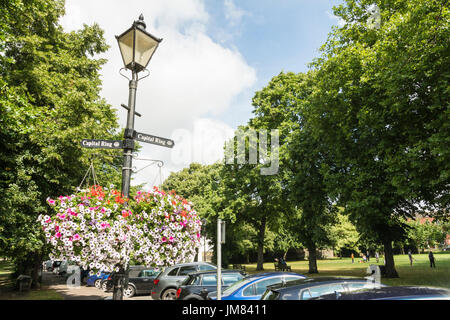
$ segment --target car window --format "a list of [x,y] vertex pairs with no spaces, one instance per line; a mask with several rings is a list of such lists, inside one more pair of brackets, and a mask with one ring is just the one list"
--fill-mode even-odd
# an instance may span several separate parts
[[199,265],[199,268],[197,268],[201,271],[205,271],[214,270],[216,269],[214,266],[205,264],[206,265]]
[[330,294],[335,292],[335,291],[339,292],[343,292],[345,290],[342,284],[328,284],[330,285],[325,285],[312,287],[306,290],[302,291],[301,296],[301,300],[309,300],[307,299],[318,297],[326,294]]
[[199,285],[200,283],[200,276],[192,276],[192,275],[188,277],[183,283],[183,285]]
[[194,266],[182,266],[184,267],[180,267],[180,272],[179,270],[178,276],[180,276],[187,275],[191,273],[196,272],[196,267]]
[[160,272],[158,272],[154,270],[143,270],[141,271],[140,272],[139,277],[151,277],[158,276],[156,275]]
[[138,270],[130,270],[129,273],[129,277],[136,277],[140,276],[140,272],[142,271]]
[[285,276],[284,280],[287,282],[290,281],[302,279],[301,277],[297,276]]
[[243,275],[239,273],[235,273],[237,274],[222,274],[222,280],[224,285],[228,285],[227,286],[240,280],[243,278]]
[[261,300],[278,300],[279,294],[278,292],[270,290],[266,290],[266,291],[262,297],[261,296]]
[[267,286],[275,284],[281,283],[281,277],[275,277],[273,278],[265,279],[260,281],[255,284],[256,291],[256,295],[261,295],[266,291],[267,287]]
[[249,286],[243,290],[243,296],[253,296],[255,295],[254,290],[255,286],[253,285],[251,285]]
[[174,268],[174,269],[168,272],[167,276],[176,276],[178,272],[179,268]]
[[362,289],[366,287],[366,282],[348,282],[347,285],[349,290],[352,291]]
[[229,295],[240,288],[241,288],[254,279],[250,278],[242,278],[242,279],[236,282],[231,285],[226,289],[223,291],[223,295]]
[[217,276],[215,275],[203,275],[202,284],[202,285],[207,286],[213,286],[217,284]]

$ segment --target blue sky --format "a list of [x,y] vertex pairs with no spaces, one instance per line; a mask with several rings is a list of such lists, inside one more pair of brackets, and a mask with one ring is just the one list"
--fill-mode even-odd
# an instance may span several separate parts
[[[282,71],[307,72],[307,64],[319,55],[318,49],[325,41],[333,25],[337,24],[337,20],[331,17],[333,6],[338,5],[343,1],[317,0],[268,0],[262,1],[250,0],[236,2],[238,13],[235,21],[226,18],[227,7],[225,2],[219,1],[206,1],[206,10],[211,14],[212,18],[208,26],[208,33],[212,38],[226,46],[235,47],[244,57],[248,64],[257,71],[257,80],[254,87],[257,90],[264,87],[272,77]],[[242,108],[242,103],[251,103],[252,92],[246,92],[236,98],[236,103],[222,119],[230,125],[235,126],[245,123],[245,119],[251,117],[250,108]],[[223,39],[224,30],[228,31],[228,39]]]
[[[125,126],[126,112],[118,106],[128,101],[128,81],[120,76],[118,72],[123,65],[115,37],[129,28],[142,12],[149,32],[163,39],[149,64],[150,76],[139,82],[137,95],[136,110],[142,114],[142,118],[136,118],[135,129],[140,132],[173,139],[176,147],[169,149],[144,143],[140,157],[164,160],[163,178],[187,166],[192,162],[207,164],[220,160],[223,155],[223,143],[232,137],[237,126],[246,124],[252,115],[251,99],[256,91],[262,89],[273,77],[282,71],[303,72],[307,70],[307,64],[319,55],[318,49],[326,40],[334,25],[338,25],[338,19],[332,15],[332,7],[343,2],[336,0],[172,0],[136,0],[122,1],[100,0],[66,0],[66,14],[60,21],[66,31],[78,30],[85,24],[98,23],[105,32],[104,36],[111,49],[100,56],[109,60],[102,69],[102,95],[117,111],[120,125]],[[151,166],[135,175],[135,183],[148,183],[150,188],[158,172]],[[137,169],[149,163],[134,161]]]

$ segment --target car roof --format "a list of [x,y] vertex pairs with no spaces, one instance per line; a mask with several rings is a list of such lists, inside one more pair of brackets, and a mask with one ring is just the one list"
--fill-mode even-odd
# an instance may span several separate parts
[[366,290],[368,289],[359,290],[347,293],[342,293],[337,296],[335,294],[325,295],[319,298],[325,300],[329,299],[336,300],[336,299],[343,300],[367,300],[376,299],[403,298],[424,296],[431,297],[446,297],[450,299],[450,290],[443,288],[430,287],[410,286],[393,286],[391,287],[387,286],[380,288],[372,289]]
[[178,267],[194,265],[212,265],[211,263],[205,262],[187,262],[189,263],[184,263],[176,264],[168,267],[171,267],[169,268]]
[[[208,270],[206,271],[199,271],[192,273],[189,274],[189,276],[194,276],[206,274],[217,274],[217,270]],[[222,269],[221,273],[239,273],[243,274],[246,273],[242,270],[224,269]]]
[[291,280],[284,283],[279,284],[275,284],[268,287],[269,289],[280,292],[281,291],[288,291],[294,289],[299,289],[304,287],[317,286],[327,283],[340,282],[363,281],[368,281],[364,278],[354,277],[341,277],[337,276],[329,277],[322,277],[308,278],[295,280]]
[[245,279],[250,280],[247,284],[252,283],[259,280],[266,278],[272,277],[287,276],[301,276],[305,277],[306,276],[297,273],[291,272],[263,272],[265,273],[251,274],[245,277]]

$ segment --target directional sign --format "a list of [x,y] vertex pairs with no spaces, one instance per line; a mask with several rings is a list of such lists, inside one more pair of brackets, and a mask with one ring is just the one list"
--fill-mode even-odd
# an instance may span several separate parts
[[135,135],[136,140],[157,145],[166,147],[171,148],[174,146],[174,141],[170,139],[163,138],[142,133],[136,132],[136,137]]
[[105,140],[87,139],[83,139],[81,142],[81,146],[85,148],[96,148],[117,149],[122,149],[123,147],[123,141],[119,140]]

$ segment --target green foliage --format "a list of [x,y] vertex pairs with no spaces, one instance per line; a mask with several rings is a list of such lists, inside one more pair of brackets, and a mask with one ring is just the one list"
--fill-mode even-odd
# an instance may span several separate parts
[[411,227],[408,231],[408,238],[405,242],[405,245],[417,248],[417,252],[421,252],[425,249],[427,249],[430,247],[434,247],[441,244],[445,241],[448,232],[448,228],[449,222],[445,223],[419,219],[417,220],[410,220],[406,223]]
[[[444,216],[448,211],[449,164],[448,159],[448,120],[449,93],[448,86],[449,66],[448,59],[449,35],[448,20],[450,12],[446,1],[409,0],[381,1],[357,1],[349,0],[335,9],[335,14],[346,22],[344,27],[334,29],[327,42],[322,48],[322,56],[312,64],[317,73],[309,114],[312,131],[326,145],[334,160],[334,164],[327,164],[323,169],[330,193],[342,203],[360,232],[371,239],[383,243],[386,251],[388,274],[396,276],[391,249],[391,241],[402,241],[406,236],[407,225],[401,219],[414,216],[421,201],[431,209],[434,216]],[[381,23],[379,28],[371,28],[368,24],[368,7],[376,3],[380,9]]]
[[346,254],[353,252],[355,253],[359,253],[359,248],[358,248],[360,236],[355,227],[350,221],[347,215],[340,211],[337,215],[337,223],[331,226],[332,227],[328,230],[330,241],[331,239],[333,249],[335,250],[335,254],[341,255]]
[[[102,30],[95,24],[91,26],[84,25],[82,30],[65,33],[57,21],[64,12],[64,1],[50,0],[20,1],[0,1],[0,11],[2,18],[0,25],[0,150],[0,191],[5,199],[0,208],[0,227],[2,231],[0,241],[0,250],[3,254],[14,258],[18,272],[30,272],[30,267],[36,267],[36,262],[46,254],[41,230],[35,222],[38,215],[46,212],[45,198],[73,192],[74,187],[78,186],[90,162],[88,154],[79,146],[82,138],[117,138],[117,114],[99,95],[101,81],[98,73],[105,60],[92,58],[96,54],[103,52],[107,49]],[[111,166],[98,171],[102,179],[113,176],[111,169],[118,163],[110,162]],[[95,160],[96,167],[100,167],[100,160]]]

